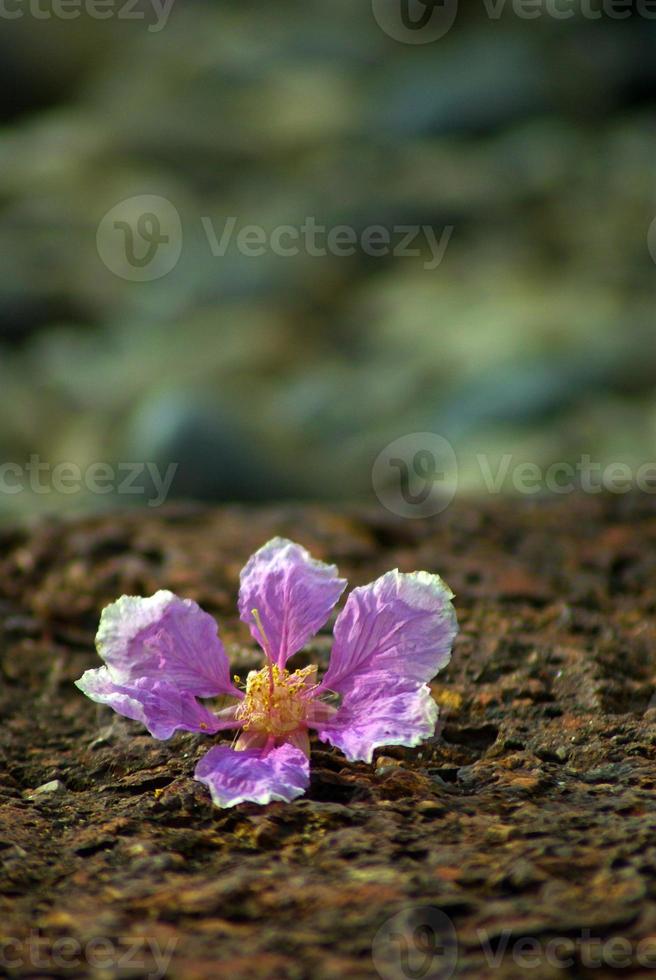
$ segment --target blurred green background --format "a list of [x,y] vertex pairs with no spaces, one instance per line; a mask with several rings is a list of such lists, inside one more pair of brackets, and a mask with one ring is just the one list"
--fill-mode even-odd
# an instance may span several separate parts
[[[389,440],[427,430],[447,436],[459,454],[461,491],[482,491],[476,452],[498,461],[504,453],[543,465],[588,453],[601,462],[621,460],[634,466],[653,457],[656,422],[655,268],[647,238],[656,210],[656,23],[632,8],[626,19],[577,13],[570,18],[516,16],[509,1],[498,20],[487,15],[483,2],[460,4],[452,29],[434,43],[404,44],[380,29],[368,0],[175,1],[164,25],[148,1],[121,18],[119,0],[108,18],[40,16],[14,0],[0,17],[0,385],[0,461],[71,461],[83,469],[95,461],[178,464],[169,500],[373,499],[372,463]],[[243,225],[301,227],[308,217],[329,228],[344,224],[356,230],[416,225],[452,231],[441,263],[429,270],[430,248],[420,235],[418,255],[317,255],[243,254],[233,243],[223,256],[213,255],[205,228],[220,232],[229,216]],[[181,218],[180,259],[167,274],[141,283],[111,271],[97,242],[99,223],[118,203],[143,194],[167,198]],[[146,495],[35,492],[27,486],[21,493],[0,492],[1,517],[146,503]]]

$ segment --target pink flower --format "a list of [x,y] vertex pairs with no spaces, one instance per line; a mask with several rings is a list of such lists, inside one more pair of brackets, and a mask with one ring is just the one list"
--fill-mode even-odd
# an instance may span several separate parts
[[[415,746],[434,733],[438,710],[426,683],[448,663],[457,623],[450,590],[437,575],[421,572],[406,574],[390,571],[371,584],[353,590],[335,624],[333,648],[327,673],[319,681],[315,665],[291,672],[286,663],[324,625],[346,585],[333,566],[315,560],[299,545],[276,537],[257,551],[241,572],[239,613],[265,654],[265,667],[248,675],[245,692],[235,687],[214,619],[193,602],[163,590],[148,598],[124,596],[103,610],[96,640],[98,652],[106,666],[86,671],[76,684],[87,696],[144,725],[155,738],[167,739],[178,729],[209,734],[228,729],[240,730],[234,746],[217,744],[198,762],[194,776],[209,787],[214,803],[225,808],[246,800],[263,804],[275,800],[291,801],[309,786],[309,730],[341,749],[349,760],[371,761],[374,749],[383,745]],[[215,713],[198,699],[233,697],[233,705]]]

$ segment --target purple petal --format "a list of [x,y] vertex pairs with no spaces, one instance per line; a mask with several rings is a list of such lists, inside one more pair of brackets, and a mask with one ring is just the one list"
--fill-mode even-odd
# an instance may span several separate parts
[[178,729],[196,732],[214,733],[222,729],[238,727],[240,723],[231,716],[231,709],[221,713],[223,717],[218,717],[207,708],[198,702],[194,696],[177,688],[165,681],[140,678],[130,683],[120,684],[114,681],[107,667],[86,670],[76,684],[88,697],[97,702],[111,706],[117,713],[142,723],[156,739],[167,739]]
[[[346,586],[346,581],[337,577],[337,568],[313,559],[304,547],[281,538],[274,538],[257,551],[250,559],[242,571],[239,599],[239,610],[242,621],[248,624],[252,635],[273,661],[283,667],[289,657],[302,648],[325,623],[332,609]],[[256,608],[266,636],[262,636],[253,613]]]
[[194,777],[208,786],[214,803],[222,807],[229,807],[245,801],[265,804],[275,800],[290,801],[303,793],[309,784],[309,761],[304,752],[292,745],[286,743],[269,751],[254,748],[237,751],[226,745],[215,746],[198,761]]
[[168,591],[161,590],[149,598],[125,596],[103,609],[96,639],[98,653],[108,666],[112,678],[119,684],[129,684],[139,679],[162,680],[183,692],[200,697],[210,697],[222,694],[238,697],[242,696],[232,683],[228,659],[218,635],[216,621],[191,600],[180,598]]
[[394,569],[370,584],[353,590],[335,624],[334,643],[328,668],[321,685],[322,690],[329,689],[342,694],[345,701],[350,692],[355,692],[363,678],[367,677],[382,691],[390,687],[396,690],[415,690],[430,679],[449,662],[452,644],[457,632],[456,614],[451,602],[453,594],[439,576],[423,572],[404,574]]
[[434,734],[438,710],[427,686],[423,685],[414,690],[390,690],[387,682],[370,684],[363,680],[351,692],[333,718],[322,724],[317,733],[320,739],[329,742],[343,751],[349,760],[371,762],[374,748],[386,745],[400,745],[413,747]]
[[373,749],[384,744],[414,746],[434,733],[438,711],[426,683],[448,662],[457,627],[451,592],[438,576],[423,572],[404,574],[392,570],[368,586],[354,589],[335,625],[335,639],[329,667],[319,690],[334,690],[343,696],[337,713],[323,721],[310,721],[320,737],[342,749],[349,759],[371,761]]

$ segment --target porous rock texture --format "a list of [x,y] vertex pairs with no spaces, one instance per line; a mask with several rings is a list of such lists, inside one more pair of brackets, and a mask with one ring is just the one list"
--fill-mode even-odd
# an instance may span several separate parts
[[[400,520],[380,511],[291,507],[250,510],[185,506],[56,522],[0,531],[0,768],[0,973],[21,977],[171,977],[183,980],[329,980],[411,976],[389,919],[409,908],[409,922],[452,922],[453,934],[431,948],[422,978],[646,976],[656,967],[656,582],[656,508],[648,497],[587,497],[525,503],[458,504],[432,520]],[[237,673],[259,665],[259,655],[235,614],[239,570],[253,550],[275,534],[301,541],[317,557],[336,562],[352,585],[366,583],[390,568],[438,570],[454,590],[461,628],[451,663],[432,686],[442,713],[437,738],[418,749],[381,748],[371,764],[349,764],[339,752],[315,741],[311,788],[295,802],[217,810],[192,770],[211,740],[186,733],[158,743],[139,727],[84,699],[72,681],[97,662],[92,643],[101,607],[123,593],[146,595],[164,587],[193,598],[216,616]],[[298,659],[325,666],[330,648],[329,626]]]

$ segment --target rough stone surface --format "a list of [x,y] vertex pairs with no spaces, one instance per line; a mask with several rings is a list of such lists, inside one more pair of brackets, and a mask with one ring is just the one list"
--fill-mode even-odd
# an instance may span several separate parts
[[[458,936],[457,976],[513,978],[528,973],[515,944],[527,938],[542,951],[531,977],[646,976],[656,964],[656,654],[656,511],[650,499],[589,497],[546,503],[457,506],[432,521],[401,521],[379,512],[329,512],[315,507],[259,510],[182,508],[115,515],[1,531],[0,592],[0,765],[0,938],[4,973],[23,976],[161,977],[152,953],[174,951],[165,975],[177,978],[328,980],[376,977],[371,946],[378,929],[401,908],[432,906],[451,918]],[[291,804],[214,809],[204,787],[191,779],[195,761],[210,742],[184,733],[163,744],[84,698],[71,682],[95,662],[93,638],[101,606],[124,592],[148,594],[163,586],[195,599],[218,617],[237,670],[244,672],[255,662],[255,652],[235,613],[238,570],[252,551],[274,533],[296,538],[320,557],[336,561],[354,585],[366,582],[389,568],[439,570],[455,591],[461,630],[452,663],[432,687],[441,709],[440,736],[420,750],[380,749],[372,765],[347,763],[337,751],[314,745],[312,785],[307,797]],[[331,642],[327,630],[306,653],[325,665]],[[390,942],[384,956],[400,980],[408,975]],[[558,937],[569,967],[543,953],[549,941]],[[447,976],[436,958],[427,977]],[[607,965],[593,966],[600,947]]]

